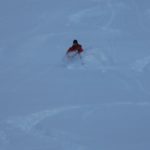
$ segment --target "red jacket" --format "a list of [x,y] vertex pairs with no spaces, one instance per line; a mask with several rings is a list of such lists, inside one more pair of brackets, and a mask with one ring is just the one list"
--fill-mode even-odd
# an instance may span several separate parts
[[77,45],[74,45],[68,49],[67,53],[72,52],[76,52],[80,53],[83,52],[83,49],[81,45],[79,44],[75,44]]

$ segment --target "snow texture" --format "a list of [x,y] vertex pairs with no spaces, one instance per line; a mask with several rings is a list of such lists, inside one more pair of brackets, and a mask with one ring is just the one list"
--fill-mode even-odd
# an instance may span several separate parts
[[[1,0],[0,3],[0,150],[104,150],[150,150],[150,44],[150,2],[147,0],[87,0],[78,1],[68,0],[63,1],[57,0]],[[77,39],[84,49],[84,53],[80,56],[66,57],[66,51],[71,46],[74,39]]]

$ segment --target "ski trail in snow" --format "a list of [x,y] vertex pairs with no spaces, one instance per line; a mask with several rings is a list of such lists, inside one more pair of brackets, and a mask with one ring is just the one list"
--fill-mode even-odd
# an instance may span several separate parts
[[[0,143],[5,146],[9,143],[11,142],[11,133],[13,137],[15,132],[27,135],[34,136],[41,138],[46,140],[47,139],[51,140],[51,142],[59,142],[59,146],[63,147],[64,146],[70,148],[73,143],[74,147],[73,149],[87,148],[81,144],[77,144],[77,139],[81,138],[78,134],[76,135],[75,133],[73,134],[60,128],[45,129],[42,125],[46,118],[47,120],[54,118],[56,117],[56,121],[57,120],[57,116],[72,114],[79,114],[80,112],[80,116],[79,120],[81,120],[84,122],[89,121],[90,118],[94,118],[92,117],[96,115],[94,114],[100,112],[102,108],[111,109],[123,107],[123,108],[127,108],[132,106],[135,107],[146,107],[150,108],[150,103],[148,102],[142,102],[136,103],[132,102],[128,101],[130,102],[120,102],[104,103],[96,105],[95,104],[85,105],[77,105],[64,107],[60,107],[53,109],[49,110],[45,110],[27,115],[28,116],[24,116],[12,117],[7,119],[0,122]],[[83,135],[82,139],[83,138],[87,139]],[[50,120],[49,125],[52,121]],[[20,134],[16,135],[19,136],[19,135]],[[67,141],[65,140],[68,139]]]
[[101,28],[105,30],[107,29],[107,31],[110,27],[113,21],[115,16],[115,12],[112,6],[111,2],[108,1],[108,7],[111,11],[111,16],[107,23],[106,23],[104,27]]
[[[114,18],[115,10],[112,6],[110,1],[106,1],[106,2],[101,1],[97,3],[97,6],[88,8],[77,12],[73,14],[69,17],[69,22],[68,24],[69,26],[73,24],[77,25],[81,24],[79,25],[84,26],[82,25],[90,27],[88,26],[90,25],[91,27],[95,26],[93,27],[99,28],[105,30],[107,29],[108,31],[113,29],[109,29],[112,22]],[[95,18],[95,22],[93,23],[91,22],[91,18]]]
[[137,103],[131,102],[114,102],[112,103],[106,103],[95,105],[86,105],[82,106],[82,105],[63,107],[50,110],[47,110],[31,114],[23,117],[24,116],[17,117],[13,117],[4,121],[1,122],[0,124],[1,124],[5,123],[18,128],[26,132],[29,132],[35,126],[39,123],[43,121],[45,119],[49,117],[53,117],[57,115],[61,115],[64,112],[70,112],[76,110],[81,110],[83,109],[85,115],[89,114],[89,112],[93,112],[96,109],[100,109],[102,107],[120,107],[137,106],[144,106],[149,107],[150,105],[150,103],[148,102],[135,102]]
[[145,68],[149,65],[150,65],[150,56],[146,57],[141,59],[139,59],[132,65],[132,69],[139,72],[143,72]]
[[52,117],[56,115],[60,114],[65,111],[68,111],[73,109],[77,109],[80,107],[78,106],[73,106],[71,107],[57,108],[57,109],[42,111],[43,112],[34,113],[28,116],[21,118],[23,117],[18,117],[16,118],[7,120],[7,123],[17,127],[24,131],[28,132],[29,131],[40,122],[46,118],[48,117]]

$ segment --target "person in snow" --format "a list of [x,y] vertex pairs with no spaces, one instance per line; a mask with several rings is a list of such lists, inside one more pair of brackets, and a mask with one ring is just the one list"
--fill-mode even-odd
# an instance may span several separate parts
[[76,55],[77,54],[79,54],[80,55],[83,51],[82,45],[79,44],[77,40],[73,40],[73,44],[67,51],[67,56],[72,57]]

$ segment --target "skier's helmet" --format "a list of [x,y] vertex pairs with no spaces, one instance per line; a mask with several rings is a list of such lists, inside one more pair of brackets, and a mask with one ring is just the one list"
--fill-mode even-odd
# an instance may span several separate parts
[[78,44],[78,41],[77,40],[73,40],[73,44]]

